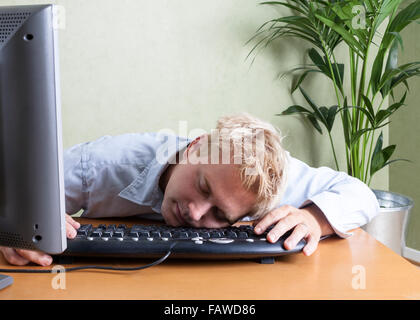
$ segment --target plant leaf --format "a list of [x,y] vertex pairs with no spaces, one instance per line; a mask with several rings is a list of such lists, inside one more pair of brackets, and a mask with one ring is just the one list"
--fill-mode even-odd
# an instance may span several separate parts
[[323,115],[320,111],[318,107],[311,99],[303,89],[302,87],[299,87],[300,90],[305,99],[314,111],[314,112],[313,116],[317,118],[319,120],[325,125],[326,125],[326,120]]
[[309,69],[311,70],[307,70],[300,75],[297,80],[296,83],[292,85],[292,88],[291,93],[295,93],[294,92],[300,85],[306,77],[310,72],[318,72],[320,71]]
[[263,2],[259,4],[262,5],[280,5],[288,7],[303,14],[306,14],[306,12],[301,8],[297,6],[292,5],[288,3],[276,1],[271,1],[267,2]]
[[350,149],[352,150],[363,134],[364,134],[370,131],[375,130],[375,128],[366,128],[359,130],[351,135],[350,145]]
[[311,59],[313,62],[323,73],[328,74],[330,73],[329,70],[324,61],[317,51],[316,49],[312,48],[309,51],[308,49],[308,54]]
[[384,168],[385,166],[397,161],[404,161],[413,163],[411,162],[413,161],[406,159],[396,159],[389,161],[384,164]]
[[307,119],[311,122],[315,129],[321,134],[322,134],[322,130],[317,120],[313,114],[309,114],[308,116],[307,114]]
[[[344,64],[338,63],[333,63],[332,66],[333,71],[335,80],[338,85],[341,92],[342,93],[343,93],[343,89],[344,73]],[[333,79],[332,76],[331,79]]]
[[353,37],[353,35],[342,26],[318,14],[315,14],[316,17],[336,32],[342,36],[344,40],[354,51],[356,53],[363,59],[363,54],[364,49],[360,43]]
[[372,105],[370,99],[366,97],[366,96],[362,94],[362,98],[366,106],[367,110],[363,109],[361,109],[366,111],[365,115],[366,114],[371,124],[374,125],[375,121],[375,113]]
[[413,21],[419,19],[420,17],[420,1],[415,1],[411,3],[411,4],[404,8],[400,11],[398,13],[390,23],[389,27],[389,31],[392,32],[399,32],[403,29]]
[[378,170],[382,169],[385,165],[389,164],[388,161],[394,152],[396,147],[396,145],[392,145],[385,147],[387,148],[382,149],[383,138],[382,131],[380,135],[378,138],[372,157],[370,171],[370,175],[373,176]]
[[[394,39],[394,40],[389,51],[385,71],[392,70],[397,68],[398,58],[398,44],[397,39]],[[391,87],[391,83],[392,79],[389,79],[384,85],[381,89],[381,93],[383,97],[388,93]]]
[[378,138],[372,155],[370,169],[370,173],[371,177],[375,173],[382,168],[385,162],[383,159],[383,155],[381,153],[383,141],[383,136],[382,131]]
[[343,104],[343,116],[342,120],[343,124],[343,130],[345,141],[347,148],[351,149],[351,145],[350,140],[351,142],[350,135],[350,116],[347,104],[347,97],[345,97]]
[[279,114],[276,115],[290,115],[298,113],[301,114],[312,114],[312,112],[303,107],[299,105],[291,105],[293,106],[289,106],[286,110]]
[[335,119],[336,116],[338,112],[338,106],[331,106],[328,111],[327,119],[327,128],[329,132],[331,132]]
[[376,30],[385,19],[393,13],[400,4],[402,0],[382,0],[380,6],[379,13],[375,20],[374,30]]
[[395,150],[396,146],[397,145],[391,145],[389,146],[388,146],[382,150],[383,157],[385,161],[384,166],[385,164],[389,159],[392,155]]

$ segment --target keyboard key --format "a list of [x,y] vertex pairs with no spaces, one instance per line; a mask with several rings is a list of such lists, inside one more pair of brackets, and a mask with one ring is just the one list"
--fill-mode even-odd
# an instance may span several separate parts
[[101,237],[102,233],[103,232],[97,231],[93,232],[90,234],[90,237]]
[[131,227],[131,231],[139,231],[144,230],[144,226],[138,225],[134,225]]
[[145,231],[141,231],[139,232],[138,233],[138,237],[141,238],[146,238],[150,237],[150,236],[149,232]]
[[162,233],[161,231],[161,236],[167,238],[172,238],[172,236],[171,232],[167,231],[163,231]]
[[124,232],[122,231],[115,231],[112,236],[112,237],[116,238],[120,238],[121,236],[121,239],[124,235]]
[[240,231],[238,234],[238,238],[240,239],[244,239],[248,238],[248,233],[244,231]]
[[134,237],[138,238],[139,234],[138,236],[138,232],[130,231],[128,235],[130,237]]
[[180,231],[178,232],[174,232],[173,237],[175,239],[188,239],[189,237],[188,238],[188,233],[184,231]]
[[90,231],[88,230],[92,229],[92,225],[91,224],[87,224],[85,225],[81,225],[79,229],[79,230],[83,230]]
[[77,231],[77,235],[80,236],[87,236],[88,232],[88,230],[84,229],[80,229],[80,227]]
[[213,231],[210,233],[210,237],[213,238],[219,238],[223,237],[223,234],[221,232]]
[[199,233],[194,231],[188,231],[188,237],[191,238],[199,237]]
[[210,233],[208,232],[199,232],[199,236],[205,239],[211,238],[210,237]]
[[103,232],[102,237],[112,237],[113,233],[113,230],[111,229],[105,229],[107,230]]
[[92,237],[101,237],[102,233],[102,228],[98,228],[100,227],[93,229],[93,230],[90,235]]
[[237,234],[233,231],[225,231],[224,234],[225,237],[230,238],[237,238]]
[[115,224],[110,224],[112,225],[108,225],[106,229],[108,231],[114,231],[116,228]]

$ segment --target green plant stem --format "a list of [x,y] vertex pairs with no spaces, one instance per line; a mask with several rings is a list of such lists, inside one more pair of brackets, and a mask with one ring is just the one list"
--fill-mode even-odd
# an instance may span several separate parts
[[[356,103],[356,93],[355,95],[356,87],[356,83],[357,72],[355,69],[356,67],[354,61],[354,53],[351,47],[349,47],[350,68],[351,86],[351,91],[352,105],[355,105]],[[356,110],[353,110],[353,115],[355,111]]]
[[[361,180],[366,183],[367,176],[369,169],[369,158],[365,168],[366,154],[367,142],[369,139],[371,132],[370,130],[368,133],[364,135],[363,140],[362,152],[361,159],[361,171],[362,177],[361,175]],[[361,117],[361,121],[364,121],[363,128],[368,128],[369,121],[368,119],[363,117],[362,119]],[[369,92],[370,88],[370,82],[367,90],[366,95],[366,97]],[[374,100],[374,96],[371,101],[373,105]],[[371,151],[371,146],[370,148],[370,153]]]
[[[326,49],[324,41],[321,39],[323,50],[326,58],[328,62],[329,68],[332,76],[333,82],[334,87],[337,99],[337,104],[338,102],[339,109],[341,109],[341,102],[340,100],[335,78],[331,63],[330,58]],[[333,153],[337,171],[340,171],[335,151],[335,149],[333,141],[329,131],[328,132]],[[340,110],[340,114],[342,118],[342,114]],[[348,157],[346,151],[346,158]],[[332,56],[334,56],[333,53]]]
[[332,138],[332,137],[329,131],[328,130],[328,134],[330,141],[330,145],[331,143],[334,159],[335,163],[338,171],[339,171],[339,167],[336,154],[333,141]]
[[[367,140],[369,139],[371,134],[372,134],[369,149],[369,154],[367,159],[367,163],[365,177],[367,180],[369,169],[370,171],[370,166],[372,153],[372,149],[374,142],[374,131],[370,132],[369,131],[369,135],[367,138],[364,143],[365,145],[367,144]],[[382,100],[377,110],[380,110],[381,108],[383,103],[388,96],[388,93]],[[370,176],[368,185],[369,187],[370,183],[372,177]],[[375,95],[373,98],[374,99]],[[366,182],[365,180],[364,182]]]
[[[368,59],[369,57],[370,46],[374,35],[374,29],[370,29],[368,43],[364,56],[358,94],[357,100],[357,104],[360,108],[364,108],[364,102],[362,98],[362,95],[368,96],[371,84],[370,81],[366,93],[364,92]],[[365,143],[362,148],[362,153],[360,156],[360,145],[361,141],[359,140],[355,145],[352,153],[354,158],[354,165],[359,169],[356,176],[363,181],[366,179],[363,176],[365,161],[364,159],[365,155]],[[364,114],[357,110],[356,111],[354,120],[353,118],[355,133],[361,128],[366,128],[363,126],[364,118]],[[359,156],[362,158],[359,160]]]

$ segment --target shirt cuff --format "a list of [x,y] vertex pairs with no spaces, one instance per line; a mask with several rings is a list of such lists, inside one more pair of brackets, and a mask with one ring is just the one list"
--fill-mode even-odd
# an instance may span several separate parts
[[[315,196],[310,199],[305,201],[299,208],[300,209],[301,209],[312,204],[314,204],[321,210],[324,215],[324,216],[334,231],[338,236],[342,238],[347,238],[354,234],[352,233],[346,232],[340,223],[340,219],[326,208],[328,208],[328,204],[326,206],[323,202],[323,198]],[[329,204],[330,207],[332,205],[330,204]]]

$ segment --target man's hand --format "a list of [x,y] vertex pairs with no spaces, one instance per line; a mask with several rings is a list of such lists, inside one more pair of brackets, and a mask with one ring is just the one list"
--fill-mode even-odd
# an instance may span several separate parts
[[[33,262],[42,266],[49,266],[52,262],[52,257],[42,252],[22,249],[17,249],[5,247],[0,247],[0,251],[8,262],[13,265],[18,265],[22,266],[28,264],[29,262]],[[77,234],[77,230],[81,225],[77,222],[70,216],[66,214],[66,232],[67,238],[71,239],[75,238]]]
[[253,221],[254,229],[256,234],[261,234],[266,231],[267,228],[274,224],[276,225],[267,233],[267,240],[274,244],[284,233],[294,228],[294,229],[290,236],[285,240],[284,245],[287,250],[293,249],[301,239],[305,239],[307,243],[302,252],[307,256],[309,256],[316,251],[320,237],[326,235],[333,234],[334,231],[319,208],[314,204],[300,209],[287,205],[281,207],[273,210],[259,220]]

